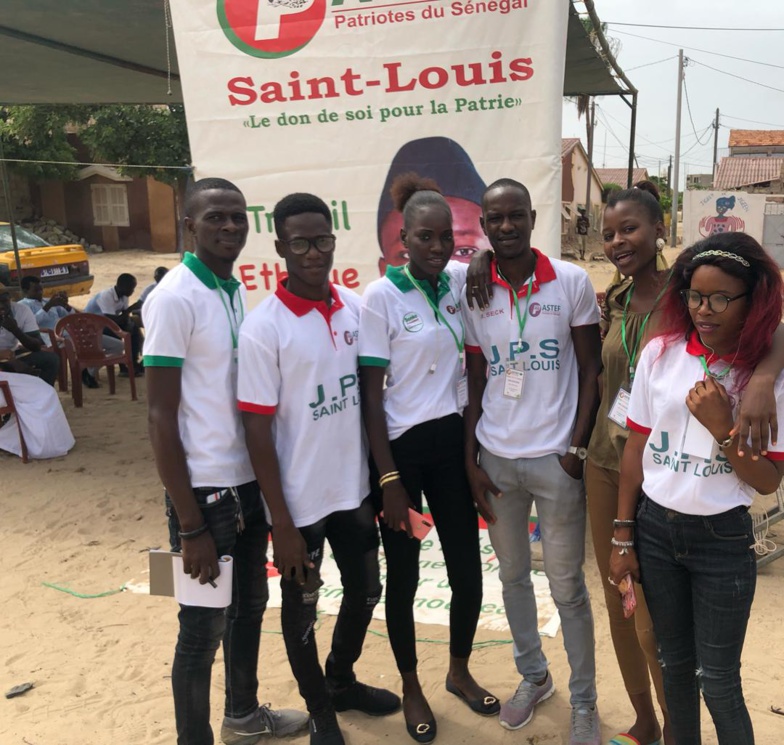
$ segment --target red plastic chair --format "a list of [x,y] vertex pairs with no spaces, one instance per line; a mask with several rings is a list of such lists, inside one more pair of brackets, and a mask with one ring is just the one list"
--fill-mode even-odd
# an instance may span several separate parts
[[49,342],[48,346],[54,354],[57,354],[60,359],[60,365],[58,375],[58,387],[61,392],[65,392],[68,390],[67,385],[67,380],[68,376],[67,369],[68,360],[64,342],[58,337],[54,329],[44,328],[39,329],[45,340],[48,336]]
[[20,418],[15,406],[14,400],[9,385],[6,381],[0,381],[0,391],[4,400],[4,404],[0,405],[0,418],[12,414],[16,416],[16,422],[18,430],[22,454],[21,456],[23,464],[29,462],[27,446],[23,435]]
[[[114,364],[123,364],[127,367],[131,391],[131,399],[137,401],[135,377],[130,334],[122,330],[110,319],[100,315],[87,313],[80,313],[67,316],[59,320],[56,327],[56,334],[64,343],[72,378],[72,394],[75,407],[81,407],[83,403],[82,380],[82,369],[106,367],[110,394],[114,394],[116,390]],[[113,355],[105,352],[102,346],[103,329],[108,329],[125,343],[123,354]]]

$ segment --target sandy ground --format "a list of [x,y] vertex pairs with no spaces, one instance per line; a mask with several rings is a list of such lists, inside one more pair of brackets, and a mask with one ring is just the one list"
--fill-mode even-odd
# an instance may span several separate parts
[[[129,582],[146,580],[147,548],[165,545],[167,534],[162,506],[162,490],[154,467],[146,431],[145,383],[140,381],[138,403],[130,402],[127,380],[120,380],[117,396],[110,397],[106,388],[85,391],[85,407],[77,411],[66,394],[61,398],[78,444],[66,458],[23,465],[19,459],[0,453],[0,536],[10,560],[2,576],[0,691],[30,680],[36,687],[22,697],[0,702],[0,744],[5,745],[104,745],[108,743],[155,745],[175,742],[170,688],[170,667],[177,626],[174,600],[127,593],[86,600],[43,586],[46,581],[86,594],[112,591]],[[513,733],[475,715],[443,690],[448,651],[440,644],[420,644],[421,676],[439,723],[439,743],[515,743],[568,743],[568,670],[560,636],[543,641],[559,691],[523,730]],[[760,745],[774,745],[784,741],[784,717],[770,713],[770,706],[784,707],[784,637],[782,633],[783,561],[761,570],[743,661],[745,692]],[[631,712],[614,658],[596,570],[589,541],[586,568],[596,616],[599,703],[606,739],[630,724]],[[261,700],[280,706],[302,707],[284,652],[277,609],[266,615],[261,657]],[[157,264],[174,265],[177,257],[124,251],[91,258],[98,290],[110,285],[121,270],[135,272],[144,287]],[[511,695],[518,681],[507,642],[476,651],[473,658],[474,675],[500,697]],[[349,745],[409,743],[400,714],[379,721],[351,713],[340,717]],[[400,690],[389,645],[382,636],[370,634],[357,670],[364,681]],[[221,726],[223,666],[215,664],[212,722]],[[597,288],[603,288],[612,270],[607,263],[589,262],[587,267]],[[444,641],[448,637],[445,626],[422,626],[420,637]],[[327,647],[333,619],[326,617],[318,635],[323,652]],[[508,640],[504,633],[482,631],[476,641]],[[704,744],[715,745],[716,738],[706,720]],[[384,632],[383,623],[373,621],[372,631]]]

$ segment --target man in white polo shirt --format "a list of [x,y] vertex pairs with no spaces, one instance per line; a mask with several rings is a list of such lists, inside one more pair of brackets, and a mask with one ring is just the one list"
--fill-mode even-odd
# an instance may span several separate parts
[[144,375],[144,368],[138,362],[141,351],[142,341],[140,327],[131,317],[131,313],[140,309],[140,301],[129,306],[129,298],[135,292],[137,281],[134,275],[127,273],[120,274],[114,286],[99,292],[89,300],[85,307],[85,312],[106,316],[116,323],[119,327],[131,335],[132,357],[134,362],[136,375]]
[[191,186],[185,204],[185,228],[193,235],[194,253],[185,253],[182,263],[167,274],[145,304],[147,335],[145,362],[148,369],[149,431],[158,470],[164,485],[172,550],[182,550],[184,570],[204,585],[219,574],[218,556],[232,554],[234,571],[232,602],[227,610],[181,606],[179,636],[171,669],[178,745],[212,745],[214,741],[209,721],[211,670],[217,648],[223,639],[226,691],[221,740],[228,745],[253,745],[264,735],[285,736],[307,728],[307,714],[290,710],[273,711],[257,702],[257,673],[261,622],[267,600],[266,551],[269,530],[260,493],[244,443],[244,434],[236,400],[238,334],[245,312],[245,289],[232,275],[233,264],[247,241],[248,226],[245,199],[236,186],[222,179],[204,179]]
[[[285,260],[288,278],[247,317],[240,333],[238,394],[251,461],[271,516],[275,564],[281,575],[282,603],[281,620],[289,661],[311,716],[310,745],[343,745],[344,741],[334,712],[355,709],[374,715],[387,715],[401,708],[396,694],[357,682],[353,668],[360,655],[369,622],[381,593],[378,557],[379,538],[369,494],[368,457],[363,437],[358,381],[358,338],[360,299],[355,293],[329,283],[335,246],[330,209],[321,199],[310,194],[292,194],[279,201],[274,210],[277,253]],[[343,597],[324,674],[318,660],[314,628],[325,539],[329,542],[342,575]]]
[[553,694],[554,688],[538,633],[536,603],[530,578],[531,563],[527,529],[532,504],[536,505],[543,545],[544,566],[563,627],[564,642],[571,669],[570,687],[572,710],[570,745],[601,745],[596,698],[593,620],[583,570],[586,519],[582,466],[598,402],[598,375],[601,369],[598,307],[587,273],[572,264],[547,257],[529,245],[536,217],[527,188],[509,178],[491,184],[484,195],[482,224],[496,255],[490,269],[495,291],[488,307],[470,310],[464,298],[469,401],[465,414],[467,472],[476,504],[489,523],[489,535],[498,559],[506,612],[514,642],[515,663],[523,678],[514,696],[502,706],[499,718],[503,727],[516,730],[531,720],[535,705]]

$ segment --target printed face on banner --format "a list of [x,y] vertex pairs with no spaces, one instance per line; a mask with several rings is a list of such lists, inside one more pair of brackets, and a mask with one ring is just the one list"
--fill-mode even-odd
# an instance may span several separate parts
[[272,213],[277,200],[293,192],[315,193],[329,205],[340,248],[329,276],[332,281],[359,290],[389,264],[402,265],[409,258],[398,237],[402,221],[392,205],[388,189],[396,176],[411,171],[436,181],[454,213],[455,259],[467,261],[476,250],[490,246],[478,223],[485,186],[501,177],[512,177],[528,185],[538,217],[533,244],[550,255],[560,252],[560,132],[568,3],[535,0],[172,0],[174,28],[196,178],[219,176],[236,183],[247,199],[250,228],[247,246],[234,270],[248,289],[251,306],[276,287],[286,268],[275,252]]

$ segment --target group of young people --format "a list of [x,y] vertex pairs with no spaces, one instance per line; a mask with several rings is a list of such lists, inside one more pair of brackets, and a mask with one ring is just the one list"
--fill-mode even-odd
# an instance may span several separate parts
[[[413,531],[425,497],[439,534],[452,593],[446,689],[478,715],[497,716],[502,727],[519,730],[555,689],[539,637],[526,526],[534,503],[539,517],[546,574],[561,621],[570,670],[570,745],[600,745],[592,611],[583,573],[587,501],[616,651],[636,720],[613,744],[699,744],[699,691],[703,692],[722,745],[754,743],[739,681],[740,654],[754,588],[753,537],[747,510],[754,489],[771,492],[778,484],[784,454],[767,445],[766,427],[782,406],[780,331],[782,286],[778,269],[753,239],[736,234],[716,236],[685,251],[670,270],[661,261],[663,214],[655,196],[639,188],[614,194],[604,217],[605,250],[620,272],[600,309],[587,274],[576,265],[548,257],[530,245],[536,215],[526,186],[509,178],[491,183],[482,197],[481,227],[493,250],[478,253],[470,268],[450,260],[455,246],[451,210],[436,184],[411,173],[394,179],[390,196],[403,217],[399,237],[408,260],[368,286],[362,297],[329,282],[336,244],[329,207],[313,194],[290,194],[274,207],[275,249],[286,265],[287,280],[246,317],[246,292],[231,272],[249,233],[244,198],[236,186],[222,179],[202,179],[189,189],[185,223],[196,248],[161,281],[144,306],[150,438],[165,491],[171,545],[182,552],[185,572],[205,583],[219,575],[219,556],[234,555],[232,604],[225,610],[182,606],[172,679],[179,745],[213,745],[209,714],[210,669],[222,640],[227,682],[221,738],[228,745],[252,745],[265,735],[284,736],[309,730],[311,745],[342,745],[336,712],[355,710],[378,716],[402,710],[407,732],[419,744],[435,740],[438,724],[418,678],[413,607],[420,545]],[[520,685],[504,703],[473,677],[469,664],[482,598],[477,511],[485,518],[497,560]],[[282,625],[286,651],[308,713],[259,706],[257,671],[261,622],[267,600],[266,554],[270,535],[282,589]],[[354,670],[374,608],[380,599],[379,532],[387,563],[385,610],[390,643],[402,680],[402,696],[358,682]],[[324,668],[319,662],[314,631],[324,543],[328,540],[342,577],[342,602]],[[634,618],[625,619],[620,593],[629,576],[640,581]],[[650,674],[665,716],[663,732],[652,707]],[[733,425],[742,400],[743,426]],[[756,434],[746,452],[749,423]]]

